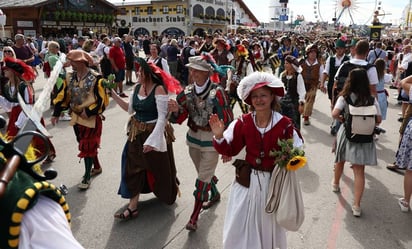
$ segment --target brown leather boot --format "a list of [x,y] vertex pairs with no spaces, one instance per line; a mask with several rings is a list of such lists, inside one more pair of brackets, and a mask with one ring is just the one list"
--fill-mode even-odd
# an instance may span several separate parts
[[221,197],[220,194],[218,194],[216,195],[203,205],[203,209],[208,209],[210,208],[218,202],[219,202]]

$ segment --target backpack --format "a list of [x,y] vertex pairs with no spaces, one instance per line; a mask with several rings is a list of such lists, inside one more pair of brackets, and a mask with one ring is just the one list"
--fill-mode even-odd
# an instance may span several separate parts
[[105,78],[109,77],[107,76],[112,73],[112,66],[110,60],[107,55],[103,48],[103,56],[100,62],[100,67],[103,77]]
[[347,105],[345,109],[344,118],[344,125],[347,139],[351,142],[358,143],[368,143],[373,141],[373,136],[376,124],[376,118],[377,112],[376,108],[374,104],[374,97],[371,96],[368,101],[367,105],[355,105],[351,100],[350,96],[345,98]]
[[193,48],[189,47],[184,47],[186,48],[182,48],[184,49],[182,50],[180,58],[184,66],[185,65],[189,62],[188,61],[190,56],[190,50]]
[[362,65],[354,64],[349,61],[345,61],[341,66],[339,70],[339,74],[337,76],[336,74],[337,82],[337,90],[340,92],[342,90],[347,78],[352,70],[356,68],[362,68],[367,71],[371,68],[376,66],[372,64]]

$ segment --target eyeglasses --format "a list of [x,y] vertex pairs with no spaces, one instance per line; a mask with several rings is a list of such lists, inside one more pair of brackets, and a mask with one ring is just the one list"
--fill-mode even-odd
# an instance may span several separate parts
[[5,50],[2,52],[7,53],[13,53],[13,51],[9,50]]

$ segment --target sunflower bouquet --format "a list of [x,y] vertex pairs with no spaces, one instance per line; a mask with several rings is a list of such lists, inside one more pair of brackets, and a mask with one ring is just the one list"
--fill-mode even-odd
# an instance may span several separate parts
[[305,152],[301,149],[293,146],[293,139],[279,139],[277,143],[281,149],[277,150],[272,150],[269,155],[275,158],[275,160],[274,164],[277,165],[276,164],[281,168],[286,168],[286,170],[295,171],[300,168],[304,166],[306,164],[307,160],[305,156]]

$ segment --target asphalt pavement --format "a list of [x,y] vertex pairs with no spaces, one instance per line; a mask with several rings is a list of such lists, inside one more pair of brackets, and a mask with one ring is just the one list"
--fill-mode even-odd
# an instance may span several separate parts
[[[185,142],[186,125],[174,125],[176,137],[174,149],[181,194],[173,205],[168,206],[162,203],[151,194],[141,195],[140,210],[138,217],[127,221],[120,221],[113,218],[114,213],[125,207],[129,202],[117,195],[120,178],[120,156],[126,139],[125,126],[129,116],[112,100],[104,114],[102,142],[99,156],[103,169],[103,173],[93,178],[90,189],[81,192],[77,187],[83,173],[83,161],[79,162],[77,145],[72,129],[65,120],[53,127],[50,123],[50,111],[44,113],[48,130],[54,136],[52,140],[57,150],[57,156],[52,165],[59,173],[58,177],[53,181],[56,185],[65,184],[69,190],[67,197],[72,216],[72,230],[74,235],[85,248],[92,249],[197,249],[222,248],[222,233],[228,198],[231,184],[234,179],[234,167],[229,163],[219,162],[216,174],[219,178],[218,187],[222,195],[221,201],[211,209],[202,211],[196,232],[189,232],[185,228],[193,207],[193,194],[196,173],[189,156]],[[314,110],[309,127],[302,125],[302,134],[305,140],[305,149],[308,160],[308,164],[297,172],[301,185],[305,206],[305,221],[298,232],[288,232],[288,248],[304,249],[311,248],[345,249],[364,248],[370,249],[403,248],[412,248],[411,232],[412,222],[411,213],[401,213],[396,200],[403,195],[403,175],[386,169],[386,164],[393,162],[398,142],[399,117],[400,107],[394,98],[395,90],[388,90],[392,94],[389,98],[388,120],[383,121],[382,126],[387,132],[381,135],[376,142],[378,154],[378,166],[366,166],[366,185],[362,203],[363,214],[360,218],[353,217],[351,210],[353,182],[353,174],[350,167],[346,165],[341,185],[341,194],[334,194],[331,189],[334,155],[330,152],[334,138],[329,133],[330,119],[330,106],[326,95],[318,91]],[[44,76],[39,76],[34,85],[38,96],[45,82]],[[235,106],[235,116],[240,115],[240,108]],[[126,93],[130,94],[131,86],[125,86]]]

